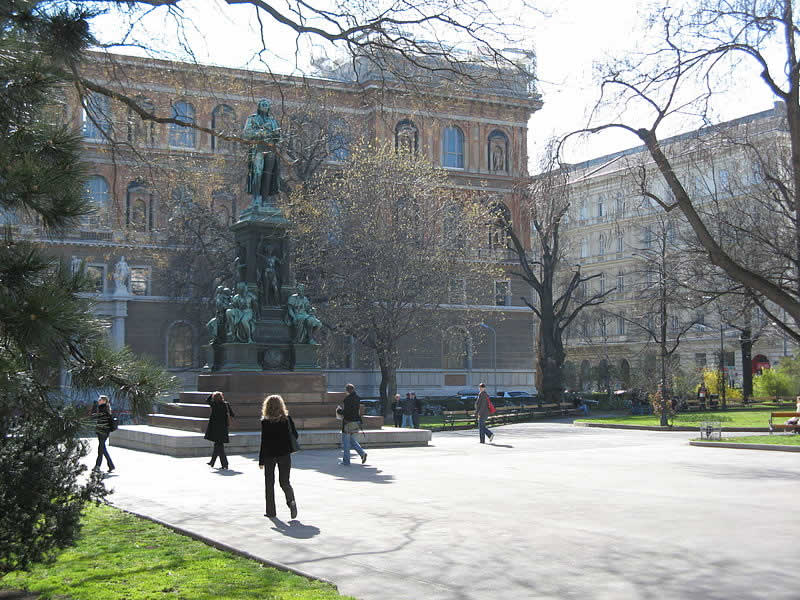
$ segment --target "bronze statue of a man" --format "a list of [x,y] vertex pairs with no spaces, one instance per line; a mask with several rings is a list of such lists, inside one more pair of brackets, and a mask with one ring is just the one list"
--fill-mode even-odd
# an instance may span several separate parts
[[263,99],[258,102],[257,113],[247,118],[243,134],[246,139],[254,140],[258,143],[251,146],[248,155],[248,167],[247,190],[253,197],[254,206],[279,193],[280,185],[280,162],[275,147],[281,140],[280,129],[276,120],[270,113],[271,101]]

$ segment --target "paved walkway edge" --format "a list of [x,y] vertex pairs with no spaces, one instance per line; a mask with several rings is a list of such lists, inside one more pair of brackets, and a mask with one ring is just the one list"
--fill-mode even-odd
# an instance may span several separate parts
[[338,587],[334,582],[308,573],[299,569],[294,568],[275,561],[268,560],[207,537],[182,528],[153,517],[114,505],[112,502],[108,504],[119,510],[165,527],[177,533],[191,538],[222,551],[228,552],[235,555],[255,561],[278,570],[291,573],[309,579],[321,582],[332,586],[339,593]]
[[[602,423],[578,422],[574,422],[573,425],[585,427],[606,428],[616,429],[635,430],[664,431],[687,432],[694,432],[699,431],[700,425],[693,427],[680,426],[674,427],[649,426],[641,425],[633,425]],[[760,433],[762,432],[769,433],[769,427],[722,427],[720,431],[729,432],[753,432]]]
[[750,444],[744,443],[720,442],[690,441],[689,444],[693,446],[714,447],[718,447],[740,449],[763,450],[771,451],[794,452],[800,452],[800,446],[794,446],[770,444]]

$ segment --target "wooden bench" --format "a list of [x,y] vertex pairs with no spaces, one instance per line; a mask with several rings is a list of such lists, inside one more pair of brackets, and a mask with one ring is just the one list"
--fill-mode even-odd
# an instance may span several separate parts
[[447,427],[448,425],[453,428],[457,419],[461,419],[474,420],[475,416],[474,411],[464,410],[457,410],[455,411],[442,411],[443,423],[443,427]]
[[785,423],[774,423],[773,419],[777,418],[782,419],[787,419],[793,417],[800,417],[800,412],[782,411],[778,412],[772,412],[770,416],[769,423],[770,435],[775,431],[786,431],[800,433],[800,424],[788,425]]

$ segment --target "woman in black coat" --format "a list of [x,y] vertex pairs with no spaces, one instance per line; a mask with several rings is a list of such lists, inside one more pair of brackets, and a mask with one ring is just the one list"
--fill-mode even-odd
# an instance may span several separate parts
[[207,401],[211,407],[211,413],[205,434],[205,439],[214,442],[214,447],[211,459],[208,464],[213,467],[218,456],[219,456],[222,469],[227,470],[229,465],[225,451],[224,444],[229,442],[229,419],[235,416],[230,404],[224,400],[223,392],[216,391],[208,397]]
[[97,402],[92,408],[91,415],[96,420],[95,431],[98,438],[98,453],[94,469],[96,471],[100,470],[102,462],[104,456],[107,463],[109,473],[116,469],[106,447],[106,442],[111,432],[115,430],[115,426],[110,408],[109,398],[105,395],[100,395]]
[[276,517],[276,510],[274,490],[274,471],[277,464],[279,472],[279,483],[285,495],[292,519],[297,517],[297,507],[293,490],[290,483],[291,453],[299,449],[297,443],[298,433],[281,396],[277,395],[270,395],[263,401],[261,426],[262,432],[259,459],[259,467],[264,469],[266,510],[265,517]]

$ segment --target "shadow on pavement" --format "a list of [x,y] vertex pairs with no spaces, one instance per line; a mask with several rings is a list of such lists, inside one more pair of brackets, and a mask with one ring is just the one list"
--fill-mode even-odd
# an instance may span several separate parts
[[220,476],[229,477],[243,474],[243,471],[237,471],[233,469],[216,469],[212,472],[216,475]]
[[311,525],[305,525],[297,519],[292,520],[287,523],[276,517],[270,518],[274,526],[272,529],[286,536],[298,539],[309,539],[318,535],[321,531],[318,527]]

